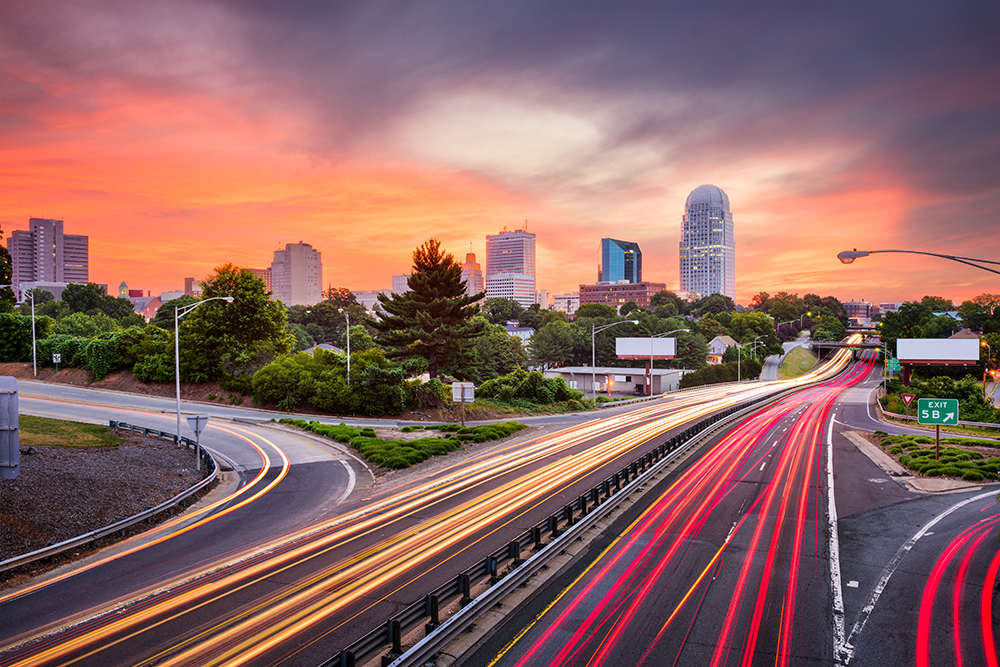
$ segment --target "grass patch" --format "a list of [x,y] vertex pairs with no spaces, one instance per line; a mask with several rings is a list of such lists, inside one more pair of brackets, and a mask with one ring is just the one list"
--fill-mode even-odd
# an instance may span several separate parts
[[969,446],[1000,449],[1000,442],[993,440],[946,437],[941,439],[939,459],[935,460],[934,437],[920,435],[905,435],[887,436],[880,433],[881,445],[889,447],[889,452],[899,456],[900,463],[907,468],[926,476],[955,477],[970,481],[997,480],[1000,476],[1000,457],[986,457],[982,453],[965,449]]
[[792,379],[801,376],[812,370],[818,364],[818,357],[812,352],[801,346],[792,349],[784,358],[779,369],[779,379]]
[[[385,440],[377,437],[372,427],[358,428],[343,424],[331,425],[299,419],[283,418],[278,422],[292,425],[348,444],[357,451],[369,462],[375,465],[397,469],[408,468],[433,456],[443,455],[460,448],[463,442],[482,442],[501,439],[527,427],[523,424],[512,421],[471,427],[449,424],[422,427],[426,431],[437,430],[444,437],[425,437],[412,440]],[[410,432],[421,428],[408,426],[400,430]]]
[[120,445],[122,441],[121,437],[109,430],[108,426],[80,423],[19,414],[19,441],[22,446],[56,446],[79,447],[114,447]]

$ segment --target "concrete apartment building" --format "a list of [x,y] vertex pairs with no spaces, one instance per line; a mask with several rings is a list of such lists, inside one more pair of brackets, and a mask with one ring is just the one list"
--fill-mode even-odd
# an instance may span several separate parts
[[284,249],[274,250],[274,257],[270,270],[272,289],[275,299],[281,300],[286,306],[299,305],[312,305],[322,300],[322,266],[321,253],[308,244],[301,242],[294,244],[286,244]]
[[487,235],[487,269],[485,277],[485,286],[486,298],[502,297],[516,301],[523,308],[528,308],[536,301],[535,276],[535,235],[524,230],[507,231],[506,229],[495,235]]
[[12,258],[12,284],[23,289],[42,288],[53,292],[58,299],[64,287],[71,283],[87,283],[89,279],[89,236],[64,234],[63,220],[29,218],[29,230],[14,230],[7,240],[7,248]]

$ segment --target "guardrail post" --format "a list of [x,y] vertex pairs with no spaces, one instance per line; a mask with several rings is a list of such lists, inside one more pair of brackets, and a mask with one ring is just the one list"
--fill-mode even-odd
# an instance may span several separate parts
[[549,517],[548,521],[548,525],[550,533],[551,539],[557,538],[559,534],[558,523],[558,517],[554,514]]
[[472,602],[471,593],[471,584],[469,575],[466,573],[461,573],[458,578],[459,587],[462,595],[460,603],[463,608]]
[[602,491],[604,495],[605,501],[611,497],[611,483],[609,479],[607,479],[602,482]]
[[425,614],[430,618],[429,622],[425,624],[425,634],[429,634],[440,625],[439,600],[437,595],[430,594],[425,597]]
[[583,493],[578,499],[578,504],[580,511],[581,517],[586,517],[588,510],[588,502],[587,493]]
[[498,576],[498,567],[496,558],[492,556],[487,556],[485,564],[489,577],[490,585],[496,584],[499,579]]
[[574,523],[573,518],[573,510],[571,504],[567,504],[563,509],[564,519],[567,527],[571,527]]
[[356,657],[353,651],[345,650],[340,653],[339,667],[356,667]]
[[519,567],[523,561],[520,556],[520,544],[518,540],[513,540],[509,543],[508,554],[513,563],[513,567]]
[[634,461],[629,467],[629,475],[627,479],[628,481],[632,481],[636,477],[638,476],[638,470],[637,465]]
[[542,548],[541,527],[536,525],[531,528],[531,538],[534,544],[533,549],[537,551]]
[[589,495],[589,502],[595,507],[600,505],[600,487],[596,486],[590,490]]
[[621,478],[622,472],[620,471],[615,473],[614,480],[614,487],[615,493],[621,492]]

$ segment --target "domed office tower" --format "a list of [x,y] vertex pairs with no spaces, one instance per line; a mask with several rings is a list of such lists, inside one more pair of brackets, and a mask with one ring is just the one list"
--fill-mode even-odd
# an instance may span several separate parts
[[680,292],[694,292],[703,297],[717,293],[736,299],[735,276],[735,245],[733,220],[728,196],[721,188],[707,184],[697,187],[687,198],[682,226],[682,237],[680,243]]

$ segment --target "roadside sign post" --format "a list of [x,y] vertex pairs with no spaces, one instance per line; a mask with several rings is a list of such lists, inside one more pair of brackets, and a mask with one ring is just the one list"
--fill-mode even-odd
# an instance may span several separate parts
[[53,353],[53,363],[55,364],[57,373],[58,373],[59,368],[59,364],[61,361],[61,354],[57,353]]
[[905,411],[906,416],[908,417],[908,409],[910,405],[915,397],[915,394],[900,394],[901,398],[904,403]]
[[466,401],[474,401],[474,384],[470,382],[456,382],[452,384],[453,402],[457,402],[461,403],[461,424],[465,427],[465,410],[464,406]]
[[959,401],[955,399],[942,399],[920,398],[918,402],[918,424],[925,425],[935,425],[936,429],[935,448],[935,460],[939,460],[940,430],[940,425],[958,425]]
[[196,471],[200,471],[201,450],[200,447],[200,434],[207,424],[210,415],[204,414],[199,414],[186,417],[189,424],[196,436]]

